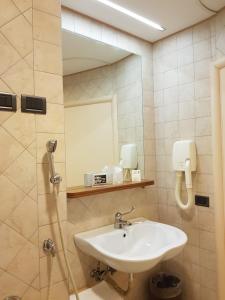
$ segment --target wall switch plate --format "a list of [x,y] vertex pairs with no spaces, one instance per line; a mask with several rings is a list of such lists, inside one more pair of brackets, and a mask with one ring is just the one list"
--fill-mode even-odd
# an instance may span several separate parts
[[200,206],[209,207],[209,197],[207,196],[195,195],[195,205]]
[[16,111],[17,109],[16,96],[15,94],[11,94],[3,92],[0,92],[0,110],[3,111]]
[[46,114],[46,98],[44,97],[33,96],[27,95],[21,95],[21,110],[22,112],[40,114]]

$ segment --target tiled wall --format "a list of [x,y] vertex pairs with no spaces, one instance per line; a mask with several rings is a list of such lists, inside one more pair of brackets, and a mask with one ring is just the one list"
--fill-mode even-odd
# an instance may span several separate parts
[[[37,0],[1,0],[0,8],[0,90],[8,92],[34,94],[47,96],[48,106],[48,116],[23,115],[19,108],[17,113],[0,112],[0,185],[1,189],[0,208],[0,298],[13,294],[21,296],[23,300],[38,299],[46,299],[49,281],[50,262],[44,257],[41,248],[43,239],[53,236],[59,246],[59,257],[62,258],[54,210],[54,202],[50,194],[51,190],[48,181],[47,161],[44,154],[46,140],[50,137],[56,137],[59,142],[56,155],[57,171],[65,177],[63,105],[61,69],[60,22],[60,3],[56,0],[41,1]],[[184,229],[188,233],[189,243],[181,257],[166,265],[185,274],[185,299],[216,300],[216,278],[214,241],[211,151],[210,100],[209,62],[225,54],[224,10],[216,17],[208,21],[155,44],[154,49],[155,123],[156,145],[157,187],[160,217],[163,222],[174,224]],[[90,270],[93,261],[76,252],[72,244],[71,234],[103,225],[112,223],[114,211],[127,209],[134,202],[138,210],[131,216],[145,216],[153,219],[157,218],[157,206],[153,188],[143,190],[127,191],[69,201],[69,250],[79,288],[89,283],[86,270]],[[141,56],[143,85],[145,167],[146,177],[154,179],[155,169],[155,153],[152,69],[152,47],[147,43],[123,33],[79,15],[64,11],[63,16],[63,28],[70,30],[128,50]],[[209,194],[212,206],[208,209],[195,208],[191,217],[179,212],[175,205],[173,194],[174,178],[171,166],[171,147],[174,140],[189,137],[195,138],[198,150],[198,169],[194,181],[196,192],[203,194]],[[55,300],[67,299],[63,258],[55,266],[53,296]],[[143,294],[142,299],[147,299],[147,277],[144,273],[142,280],[137,280],[139,296]],[[61,184],[61,202],[64,220],[66,220],[65,182]]]
[[[35,141],[36,137],[35,116],[31,114],[27,115],[21,114],[20,109],[16,113],[0,112],[0,185],[1,189],[0,208],[0,297],[2,299],[7,296],[13,294],[21,296],[25,299],[33,298],[38,300],[39,292],[38,280],[39,276],[38,233],[38,211],[36,187],[36,150]],[[20,93],[34,94],[32,18],[32,2],[18,1],[1,1],[0,8],[0,90],[5,92],[16,93],[19,97]],[[17,97],[18,107],[20,102]]]
[[[159,207],[159,217],[161,221],[180,227],[188,234],[189,241],[180,257],[165,264],[168,269],[176,270],[184,275],[185,289],[185,299],[216,300],[216,265],[214,215],[213,180],[212,176],[211,123],[211,97],[210,66],[212,61],[225,54],[225,46],[224,42],[225,32],[224,28],[225,20],[225,11],[222,11],[218,16],[191,28],[153,44],[155,120],[156,154],[157,186],[157,192]],[[177,140],[192,138],[196,142],[198,158],[197,163],[197,171],[194,177],[194,194],[206,195],[210,196],[210,208],[195,207],[191,213],[183,213],[176,207],[174,196],[175,177],[173,172],[171,159],[173,143]],[[183,199],[186,200],[186,194],[184,188]]]
[[144,176],[144,166],[143,135],[143,114],[142,91],[141,58],[135,54],[113,64],[67,76],[64,76],[63,80],[64,88],[64,99],[65,103],[68,102],[93,100],[116,96],[117,104],[118,134],[119,146],[119,150],[122,144],[131,143],[136,143],[138,150],[138,167]]
[[[61,7],[59,1],[55,0],[40,1],[36,0],[2,0],[0,4],[0,90],[6,92],[17,94],[18,109],[16,113],[0,112],[0,186],[1,190],[0,209],[0,300],[10,295],[18,295],[24,300],[34,300],[47,299],[47,288],[49,280],[49,273],[45,270],[50,267],[41,250],[43,240],[58,232],[55,223],[55,217],[54,202],[49,193],[48,172],[45,155],[45,143],[51,137],[55,137],[63,142],[64,132],[63,115],[64,117],[61,64],[61,28],[60,15]],[[20,108],[20,97],[21,93],[32,95],[47,96],[47,115],[39,116],[21,113]],[[55,267],[55,274],[53,291],[54,299],[67,299],[63,270]],[[57,153],[57,170],[63,174],[65,158],[63,148],[64,142],[59,144],[59,149]],[[65,187],[62,186],[61,201],[65,212],[66,210]]]

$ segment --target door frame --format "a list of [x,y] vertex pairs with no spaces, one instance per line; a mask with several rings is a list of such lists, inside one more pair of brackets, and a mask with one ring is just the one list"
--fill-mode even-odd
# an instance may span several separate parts
[[220,70],[225,68],[225,57],[212,64],[211,72],[212,84],[212,141],[213,163],[213,170],[215,214],[215,225],[216,247],[217,268],[218,296],[218,300],[222,300],[225,299],[225,202],[225,155],[223,158],[223,149],[225,149],[225,139],[222,138],[225,133],[225,126],[224,128],[225,121],[222,117],[223,114],[222,111],[224,108],[221,101],[220,82]]
[[117,100],[117,96],[118,95],[115,94],[106,96],[103,97],[93,98],[81,100],[77,100],[68,102],[64,102],[64,109],[77,106],[82,106],[94,104],[105,103],[111,103],[112,112],[111,116],[112,120],[113,134],[113,140],[114,150],[113,148],[114,164],[117,165],[120,159],[119,152],[119,146],[118,127],[118,113]]

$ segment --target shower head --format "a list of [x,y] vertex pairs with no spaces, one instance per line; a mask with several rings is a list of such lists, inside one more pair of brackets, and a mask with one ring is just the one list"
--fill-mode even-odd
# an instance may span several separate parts
[[53,153],[55,152],[57,145],[57,140],[53,139],[51,140],[49,140],[46,145],[47,151],[47,155],[49,164],[49,168],[50,174],[51,175],[50,182],[53,184],[59,184],[61,180],[62,180],[60,175],[55,172],[54,161],[54,155]]
[[47,151],[51,153],[55,152],[57,145],[57,140],[49,140],[47,143],[46,148],[47,146]]

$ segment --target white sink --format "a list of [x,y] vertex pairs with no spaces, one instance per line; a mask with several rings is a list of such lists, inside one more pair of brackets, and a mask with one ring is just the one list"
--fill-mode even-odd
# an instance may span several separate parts
[[114,229],[114,225],[110,225],[93,230],[77,234],[74,236],[76,245],[85,253],[101,261],[119,271],[130,273],[136,273],[145,271],[150,269],[156,265],[161,261],[170,259],[179,254],[187,242],[187,235],[181,230],[172,226],[156,222],[153,222],[142,218],[140,219],[130,220],[133,222],[139,222],[123,229]]

